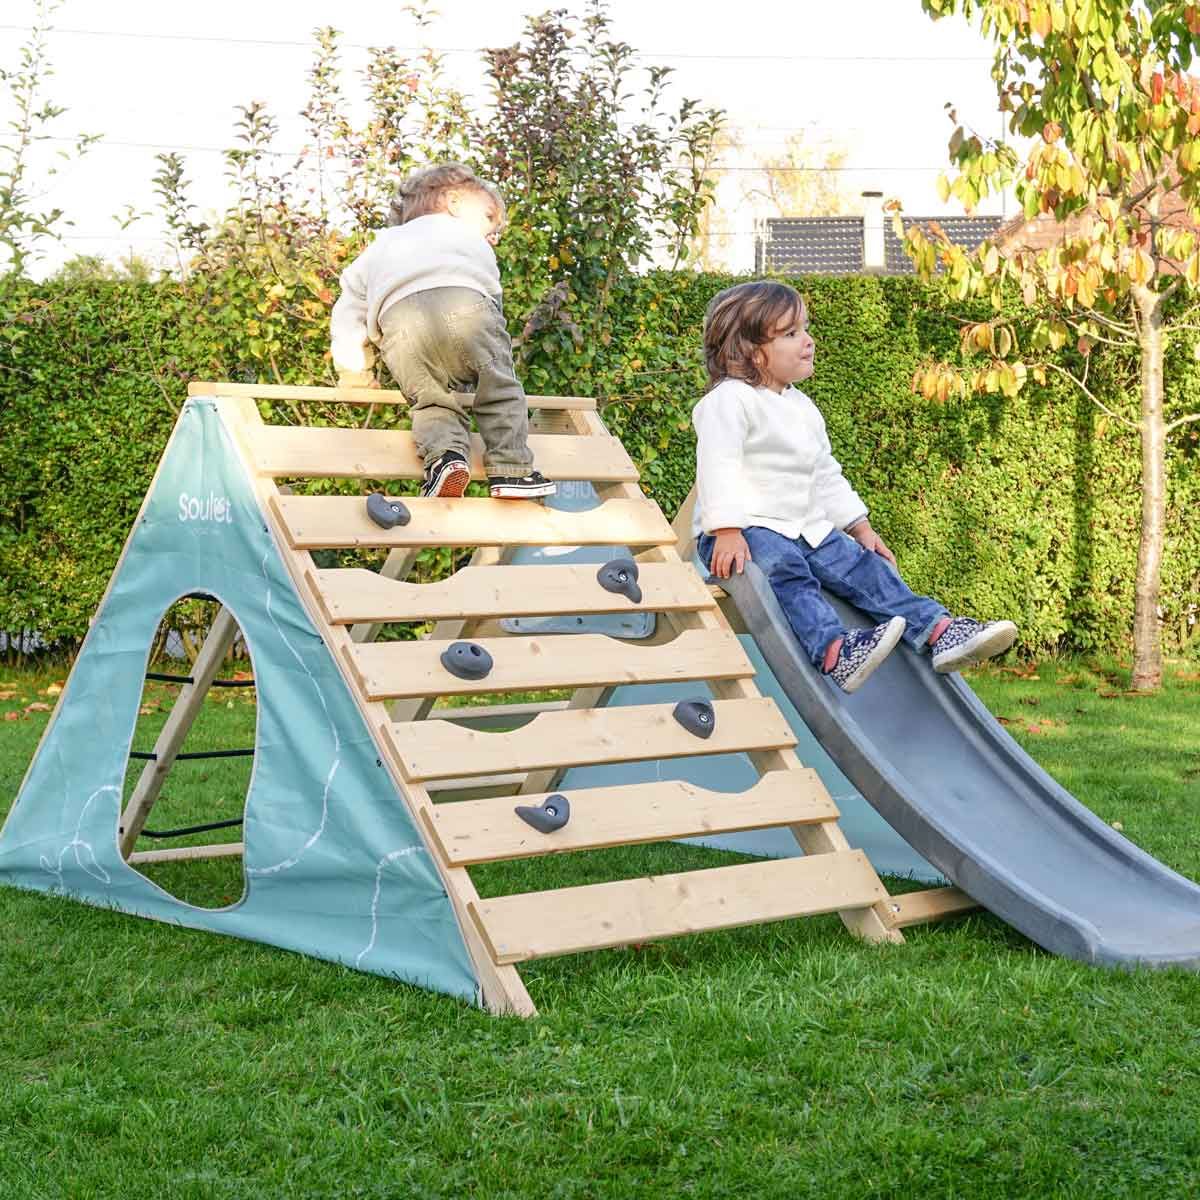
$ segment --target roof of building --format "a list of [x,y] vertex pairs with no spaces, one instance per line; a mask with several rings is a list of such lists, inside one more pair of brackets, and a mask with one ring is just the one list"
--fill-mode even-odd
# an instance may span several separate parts
[[[769,218],[765,223],[765,235],[756,241],[756,270],[808,274],[855,274],[864,272],[864,218],[860,216],[844,217],[815,217]],[[1003,220],[1000,216],[926,217],[903,217],[904,226],[937,221],[953,240],[972,249],[996,232]],[[884,274],[913,274],[913,266],[892,229],[890,220],[884,220]]]

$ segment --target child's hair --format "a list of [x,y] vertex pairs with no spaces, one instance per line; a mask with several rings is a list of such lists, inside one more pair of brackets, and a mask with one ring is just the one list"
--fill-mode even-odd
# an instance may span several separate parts
[[485,194],[497,204],[502,224],[505,216],[505,204],[499,192],[494,186],[479,179],[469,167],[457,162],[448,162],[414,171],[402,180],[390,204],[388,222],[390,226],[401,225],[423,215],[444,211],[448,193],[460,189],[473,190]]
[[711,382],[715,385],[727,378],[736,378],[755,386],[762,384],[763,377],[756,359],[756,351],[771,339],[780,327],[798,317],[803,308],[803,299],[796,290],[787,285],[772,281],[757,281],[737,285],[718,293],[710,302],[705,314],[703,335],[706,366]]

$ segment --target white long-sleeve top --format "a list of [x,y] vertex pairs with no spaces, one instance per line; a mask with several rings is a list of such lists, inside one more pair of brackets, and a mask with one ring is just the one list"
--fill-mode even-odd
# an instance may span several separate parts
[[444,287],[460,287],[474,290],[500,302],[502,291],[495,254],[488,242],[462,221],[446,213],[432,213],[380,231],[370,246],[341,273],[341,294],[331,313],[331,353],[336,369],[359,372],[370,368],[375,358],[370,345],[381,342],[380,317],[391,303],[417,292]]
[[692,413],[697,439],[696,500],[693,519],[693,535],[729,527],[764,526],[792,539],[801,537],[815,548],[834,529],[846,529],[867,515],[867,507],[847,481],[833,454],[821,412],[804,393],[790,386],[780,393],[731,378],[720,383],[702,398]]

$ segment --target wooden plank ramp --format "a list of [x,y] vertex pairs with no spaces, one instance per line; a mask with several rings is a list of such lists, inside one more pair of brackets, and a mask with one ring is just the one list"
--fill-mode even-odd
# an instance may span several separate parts
[[[408,405],[408,399],[400,390],[365,387],[346,387],[195,381],[188,384],[188,396],[216,396],[303,403],[316,402],[361,406],[384,405]],[[576,411],[596,410],[597,405],[595,398],[583,397],[526,395],[529,409]],[[467,406],[473,403],[474,393],[462,393],[458,399]]]
[[[426,825],[449,862],[461,865],[716,834],[836,819],[839,810],[813,770],[798,772],[773,772],[763,777],[748,791],[737,793],[714,792],[681,780],[574,790],[570,794],[571,817],[566,827],[549,834],[538,833],[516,814],[512,796],[441,804],[423,813]],[[547,794],[519,796],[522,804],[541,805]]]
[[487,677],[466,680],[452,675],[440,661],[446,642],[416,641],[357,644],[346,648],[345,656],[364,695],[371,700],[438,695],[465,695],[564,688],[608,687],[623,684],[696,681],[753,677],[754,669],[735,634],[718,630],[688,630],[666,645],[642,646],[595,634],[486,638],[473,643],[492,656],[494,665]]
[[497,963],[510,964],[545,957],[614,947],[687,934],[825,913],[885,901],[887,894],[863,851],[776,860],[472,901],[469,911]]
[[495,544],[537,546],[620,545],[635,547],[673,544],[676,536],[658,508],[647,500],[615,499],[583,512],[558,511],[530,501],[482,498],[442,499],[402,497],[412,516],[409,523],[386,531],[369,520],[362,497],[279,495],[272,498],[271,505],[283,525],[289,546],[298,550],[367,547],[470,547]]
[[507,732],[480,731],[443,721],[416,721],[390,724],[382,731],[395,750],[408,778],[419,781],[515,770],[527,770],[730,753],[795,746],[796,737],[772,698],[760,697],[715,701],[713,732],[704,740],[688,732],[673,717],[674,704],[627,705],[543,713],[524,726]]
[[644,596],[639,606],[623,595],[605,590],[597,581],[598,565],[466,566],[445,580],[417,585],[388,578],[364,568],[325,569],[308,573],[326,619],[335,626],[364,622],[396,622],[435,619],[486,618],[572,614],[628,613],[632,611],[677,612],[714,609],[716,602],[695,571],[682,564],[647,564],[640,569],[638,582]]
[[[274,477],[313,477],[417,480],[423,478],[423,464],[411,432],[369,429],[324,428],[304,426],[261,426],[249,440],[258,471]],[[584,480],[598,483],[636,481],[640,475],[618,438],[531,434],[528,443],[538,469],[553,480]],[[485,480],[482,439],[476,434],[471,436],[469,463],[473,480]]]

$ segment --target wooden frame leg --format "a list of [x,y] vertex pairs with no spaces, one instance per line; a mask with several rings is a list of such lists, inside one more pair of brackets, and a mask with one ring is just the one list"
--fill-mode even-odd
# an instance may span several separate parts
[[191,669],[193,682],[182,686],[173,708],[155,744],[155,759],[146,763],[121,818],[119,840],[121,854],[127,861],[173,765],[177,754],[238,631],[237,622],[225,608],[221,608]]

